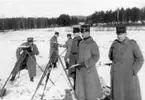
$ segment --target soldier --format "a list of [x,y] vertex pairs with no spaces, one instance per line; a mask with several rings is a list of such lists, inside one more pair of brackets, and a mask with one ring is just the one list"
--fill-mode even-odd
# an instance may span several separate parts
[[110,60],[112,61],[111,74],[111,85],[112,99],[115,100],[141,100],[141,94],[140,89],[139,80],[137,75],[143,64],[144,60],[142,53],[139,46],[136,41],[127,37],[126,28],[124,25],[120,25],[116,27],[116,29],[117,39],[113,42],[110,48],[109,55]]
[[[15,77],[19,71],[26,68],[27,70],[28,68],[29,78],[30,76],[30,81],[34,82],[32,81],[34,81],[34,77],[36,76],[36,60],[35,55],[38,55],[39,53],[38,49],[36,45],[36,44],[33,43],[33,37],[29,37],[28,39],[27,37],[27,42],[21,44],[20,48],[19,46],[18,49],[17,48],[16,52],[17,61],[20,61],[15,63],[17,63],[12,73],[12,76],[10,80],[11,82],[15,80]],[[26,54],[25,58],[23,58],[23,61],[18,60],[20,59]],[[26,49],[27,51],[27,52],[25,51]]]
[[67,49],[64,59],[66,65],[66,69],[70,68],[69,67],[69,59],[71,48],[72,43],[72,39],[71,34],[67,34],[67,37],[68,39],[65,44],[60,46],[61,47],[65,47]]
[[80,42],[79,49],[79,59],[78,64],[80,65],[76,67],[76,85],[75,90],[79,100],[99,100],[97,99],[101,97],[101,87],[99,78],[97,70],[95,65],[99,59],[100,58],[99,49],[96,43],[90,35],[90,26],[88,25],[82,25],[81,28],[81,34],[83,38],[84,39]]
[[52,63],[54,68],[58,67],[57,66],[57,64],[56,64],[58,61],[58,54],[59,52],[58,48],[59,44],[58,43],[58,39],[57,39],[59,35],[59,32],[55,32],[54,36],[50,39],[50,53],[49,57],[50,55],[50,59],[53,52],[55,56],[53,56],[53,60],[54,59],[51,63]]
[[[72,41],[71,50],[70,49],[69,63],[70,65],[68,66],[71,66],[78,63],[78,59],[79,49],[79,44],[82,39],[80,36],[80,27],[73,27],[73,33],[74,37]],[[72,68],[68,70],[68,72],[69,76],[73,78],[74,84],[74,89],[75,87],[75,78],[76,74],[75,76],[76,71],[75,68]]]

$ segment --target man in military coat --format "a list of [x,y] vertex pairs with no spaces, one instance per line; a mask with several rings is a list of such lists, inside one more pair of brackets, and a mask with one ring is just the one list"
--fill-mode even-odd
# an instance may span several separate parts
[[54,68],[58,67],[57,66],[58,58],[59,51],[58,46],[59,46],[58,41],[59,32],[55,32],[54,35],[50,40],[50,51],[49,56],[51,59],[52,53],[54,53],[53,57],[53,61],[50,63],[52,63]]
[[[38,49],[36,45],[35,43],[34,45],[34,41],[33,37],[29,37],[28,39],[27,37],[27,42],[21,44],[21,46],[17,48],[16,53],[17,61],[15,65],[15,67],[12,72],[12,76],[10,80],[11,82],[15,80],[15,77],[20,70],[24,69],[28,69],[29,77],[30,77],[30,81],[34,82],[32,81],[34,81],[34,77],[36,76],[36,60],[35,55],[38,55],[39,53]],[[26,55],[25,58],[23,58],[24,56],[22,55]],[[23,59],[23,61],[21,60],[19,59]]]
[[71,34],[67,34],[67,40],[65,44],[64,45],[60,45],[60,47],[62,47],[66,48],[67,51],[66,52],[64,59],[66,65],[66,69],[70,68],[69,67],[69,58],[71,50],[72,42],[73,39],[72,38]]
[[142,53],[138,44],[135,40],[131,39],[130,39],[127,37],[126,28],[124,25],[120,25],[116,27],[117,38],[112,44],[110,48],[109,55],[110,60],[112,61],[111,74],[111,83],[112,99],[115,100],[142,100],[141,97],[140,87],[139,80],[137,75],[143,64],[144,60]]
[[[79,51],[79,44],[82,39],[80,36],[80,27],[78,26],[74,26],[73,28],[73,32],[74,38],[73,38],[70,52],[69,59],[69,66],[70,66],[74,65],[78,63]],[[75,85],[76,75],[76,69],[74,68],[72,68],[68,70],[68,73],[70,77],[72,77],[74,85],[74,89],[75,89]]]
[[75,91],[77,95],[79,100],[97,100],[102,96],[101,92],[101,86],[97,70],[96,65],[95,65],[98,61],[100,57],[100,55],[99,48],[97,44],[90,35],[90,26],[88,25],[82,25],[81,28],[81,33],[83,40],[80,42],[79,47],[79,57],[78,62],[79,66],[76,66],[76,82]]

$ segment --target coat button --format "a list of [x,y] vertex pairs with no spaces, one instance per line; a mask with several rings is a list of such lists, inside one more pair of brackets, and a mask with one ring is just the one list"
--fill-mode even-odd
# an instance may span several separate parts
[[123,62],[120,63],[123,64]]

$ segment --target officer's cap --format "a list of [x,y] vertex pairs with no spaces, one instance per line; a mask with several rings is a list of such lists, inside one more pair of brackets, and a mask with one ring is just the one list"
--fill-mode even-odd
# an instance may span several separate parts
[[73,27],[73,33],[79,33],[80,31],[80,27]]
[[117,35],[124,33],[126,33],[126,26],[124,25],[118,25],[116,28],[116,34],[119,34]]
[[28,37],[27,40],[27,42],[33,42],[34,40],[34,38],[32,37]]
[[82,25],[81,26],[81,33],[88,32],[90,32],[90,25],[86,24]]
[[71,37],[71,34],[67,34],[67,37]]
[[59,36],[59,32],[55,32],[55,35]]

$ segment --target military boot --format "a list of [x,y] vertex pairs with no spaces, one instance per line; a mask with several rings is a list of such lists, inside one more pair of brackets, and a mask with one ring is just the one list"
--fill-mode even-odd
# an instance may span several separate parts
[[67,62],[65,62],[66,66],[66,71],[69,67],[69,63]]
[[53,63],[53,68],[57,68],[57,64],[55,63]]
[[33,82],[34,82],[34,78],[32,77],[30,77],[30,81]]

